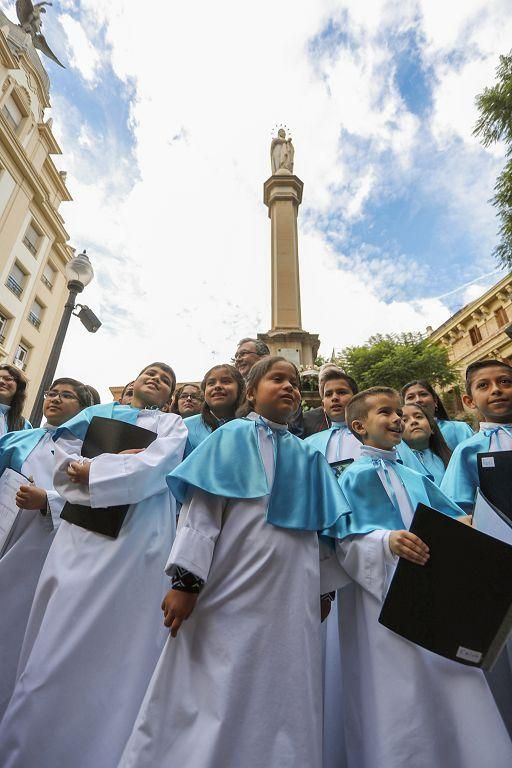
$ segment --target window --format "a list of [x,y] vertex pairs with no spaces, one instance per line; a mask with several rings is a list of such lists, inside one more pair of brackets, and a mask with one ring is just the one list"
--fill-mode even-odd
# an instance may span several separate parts
[[19,299],[23,291],[23,287],[26,275],[19,265],[15,262],[11,268],[10,273],[6,281],[6,285]]
[[0,344],[4,344],[6,336],[5,335],[7,327],[8,321],[8,319],[5,314],[1,311],[0,312]]
[[469,333],[472,344],[474,346],[479,343],[482,339],[481,333],[479,328],[477,326],[473,326],[473,327],[469,329]]
[[36,227],[33,221],[29,225],[27,229],[23,238],[23,243],[34,256],[36,256],[41,238],[41,233]]
[[39,329],[42,320],[42,316],[44,309],[42,305],[35,299],[28,315],[28,320],[35,328]]
[[47,263],[44,268],[41,278],[41,280],[46,287],[51,291],[55,282],[56,275],[56,271],[50,263]]
[[18,131],[24,116],[13,95],[11,93],[7,98],[2,108],[2,113],[12,129],[15,133]]
[[508,318],[506,310],[504,308],[500,308],[494,312],[498,328],[500,328],[508,323]]
[[27,366],[29,353],[28,344],[26,347],[23,343],[19,343],[12,363],[22,370],[25,371]]

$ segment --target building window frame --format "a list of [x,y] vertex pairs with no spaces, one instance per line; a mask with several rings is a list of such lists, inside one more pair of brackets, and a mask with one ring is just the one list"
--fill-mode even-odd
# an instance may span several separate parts
[[[8,289],[20,300],[23,293],[24,287],[24,282],[27,275],[26,271],[23,268],[20,263],[16,260],[13,264],[6,280],[5,284]],[[16,276],[12,275],[13,267],[16,267],[23,276],[23,282],[20,283]]]
[[16,351],[13,357],[13,364],[21,370],[25,371],[27,367],[30,355],[31,346],[23,339],[21,339],[17,346]]
[[482,337],[480,329],[476,324],[469,329],[469,334],[472,346],[476,346],[480,342],[482,341]]
[[[29,105],[27,105],[21,91],[15,82],[11,81],[12,87],[8,89],[3,98],[0,107],[0,111],[3,117],[10,129],[19,139],[28,120],[30,111]],[[9,100],[12,100],[17,111],[21,115],[18,122],[13,114],[13,110],[9,110]]]
[[[57,274],[57,270],[49,260],[45,265],[41,274],[41,281],[49,291],[52,291],[54,286]],[[52,271],[52,280],[45,274],[45,270]]]
[[5,343],[8,325],[11,319],[3,309],[4,308],[0,308],[0,345],[3,345]]
[[[35,220],[32,218],[27,227],[23,236],[22,241],[25,246],[36,259],[40,247],[43,236],[43,232]],[[36,235],[35,239],[31,239],[29,234],[31,230]]]
[[[33,301],[27,317],[28,321],[38,330],[39,330],[42,322],[45,309],[45,307],[36,296]],[[35,312],[33,311],[36,304],[39,306],[39,310]]]
[[494,313],[496,319],[497,327],[500,328],[509,324],[509,320],[506,309],[503,307],[499,307]]

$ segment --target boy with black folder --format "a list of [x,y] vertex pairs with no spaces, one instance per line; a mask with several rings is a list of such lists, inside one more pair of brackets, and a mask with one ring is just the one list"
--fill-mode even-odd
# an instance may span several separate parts
[[[174,371],[165,363],[154,363],[142,370],[134,384],[134,396],[131,407],[113,403],[89,408],[57,430],[55,487],[71,506],[82,510],[72,523],[73,511],[62,521],[39,580],[21,654],[16,686],[0,728],[0,765],[4,768],[56,768],[62,766],[77,768],[116,768],[168,633],[162,625],[159,603],[169,586],[164,568],[175,533],[176,508],[166,484],[166,476],[181,461],[188,433],[180,417],[160,410],[169,400],[175,387]],[[155,433],[147,448],[129,444],[133,430]],[[120,427],[105,428],[99,445],[92,445],[96,426],[103,419],[123,422]],[[115,527],[99,531],[102,516],[112,521],[112,508],[116,506]]]
[[420,502],[454,518],[462,518],[462,511],[429,480],[397,462],[395,448],[401,439],[403,428],[398,392],[385,387],[375,387],[352,398],[347,407],[347,423],[363,444],[361,457],[346,469],[340,482],[352,513],[349,519],[351,534],[336,544],[341,565],[354,581],[342,614],[341,646],[345,673],[344,697],[349,768],[405,768],[434,765],[448,768],[480,768],[491,763],[494,768],[507,768],[512,762],[512,745],[483,674],[480,670],[460,665],[431,653],[388,630],[377,620],[399,556],[421,567],[429,561],[430,553],[423,541],[408,530],[415,509]]

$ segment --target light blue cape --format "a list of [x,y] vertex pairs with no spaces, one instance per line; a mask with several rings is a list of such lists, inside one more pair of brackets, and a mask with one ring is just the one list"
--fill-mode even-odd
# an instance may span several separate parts
[[[405,525],[398,510],[394,507],[382,483],[371,457],[364,456],[351,464],[340,477],[340,485],[351,513],[348,517],[344,518],[347,531],[345,535],[366,534],[378,529],[393,530],[402,530]],[[451,517],[463,516],[463,511],[446,496],[429,478],[414,471],[397,462],[393,462],[392,466],[402,480],[414,511],[420,502],[429,506]]]
[[0,440],[0,475],[7,467],[21,473],[22,465],[43,437],[47,434],[47,430],[40,428],[34,429],[30,428],[8,433],[3,436]]
[[[325,535],[340,539],[346,532],[345,517],[348,509],[333,472],[322,455],[289,432],[276,432],[277,453],[274,479],[267,509],[267,522],[285,528],[314,531],[323,531]],[[259,446],[256,421],[248,419],[236,419],[221,426],[197,447],[167,478],[169,488],[177,500],[183,504],[194,488],[231,499],[253,499],[269,495],[269,488]]]
[[470,426],[465,422],[454,420],[437,420],[438,425],[446,442],[451,450],[454,451],[458,444],[459,444],[475,434],[474,433]]
[[204,423],[201,414],[196,414],[196,415],[185,418],[184,423],[188,431],[188,436],[185,451],[185,457],[189,455],[196,447],[212,433],[212,429]]
[[474,434],[456,447],[452,455],[441,484],[441,490],[463,508],[466,514],[470,514],[473,509],[477,489],[479,485],[477,461],[477,454],[489,452],[492,430],[485,430]]
[[125,422],[132,424],[136,423],[140,410],[127,405],[121,405],[116,402],[111,403],[95,405],[84,409],[62,425],[55,432],[53,438],[55,441],[66,431],[70,432],[73,436],[83,441],[84,440],[91,421],[94,416],[108,418]]

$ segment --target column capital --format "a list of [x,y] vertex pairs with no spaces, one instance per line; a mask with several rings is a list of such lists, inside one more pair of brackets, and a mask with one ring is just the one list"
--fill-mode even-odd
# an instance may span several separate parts
[[280,173],[269,177],[264,184],[264,203],[269,207],[269,218],[271,215],[271,206],[277,200],[290,200],[298,207],[302,201],[303,183],[296,175]]

